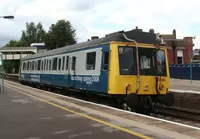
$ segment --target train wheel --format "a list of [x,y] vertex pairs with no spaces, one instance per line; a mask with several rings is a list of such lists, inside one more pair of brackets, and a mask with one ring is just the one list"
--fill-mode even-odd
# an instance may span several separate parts
[[148,96],[143,96],[140,102],[141,107],[141,109],[142,107],[141,112],[147,115],[151,115],[150,114],[153,110],[153,104],[151,98]]
[[131,111],[132,113],[132,108],[131,107],[126,104],[128,103],[123,102],[122,105],[122,109],[124,110]]

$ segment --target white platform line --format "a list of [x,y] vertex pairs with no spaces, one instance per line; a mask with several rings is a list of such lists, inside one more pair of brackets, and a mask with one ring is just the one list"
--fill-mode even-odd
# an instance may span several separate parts
[[169,91],[173,92],[182,93],[187,93],[200,94],[200,91],[184,90],[174,89],[169,89]]
[[[95,105],[98,106],[107,108],[112,109],[118,111],[124,112],[129,114],[136,115],[143,117],[152,119],[161,121],[166,122],[168,123],[177,125],[185,127],[194,129],[199,130],[200,130],[200,128],[184,124],[171,121],[163,119],[150,116],[144,115],[138,113],[127,111],[120,109],[114,108],[106,105],[100,104],[95,103],[86,101],[79,99],[66,96],[59,94],[54,93],[43,90],[42,90],[28,86],[25,87],[32,89],[33,89],[44,92],[45,93],[54,95],[66,98],[73,100],[79,101],[82,102],[89,104]],[[14,84],[23,86],[25,86],[18,83],[16,83],[12,81],[8,81],[8,82],[12,82]]]

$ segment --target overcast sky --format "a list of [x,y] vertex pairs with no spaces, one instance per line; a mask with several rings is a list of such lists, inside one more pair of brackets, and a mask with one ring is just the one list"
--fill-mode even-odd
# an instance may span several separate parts
[[101,37],[108,33],[115,31],[124,30],[129,30],[134,28],[137,26],[147,32],[150,28],[154,28],[156,33],[167,34],[172,33],[172,29],[176,29],[178,38],[182,38],[185,36],[192,36],[196,35],[195,44],[195,48],[200,48],[200,23],[199,12],[200,12],[198,0],[182,1],[184,0],[0,0],[0,15],[14,15],[16,19],[10,20],[0,19],[0,46],[6,43],[11,39],[19,39],[21,35],[21,31],[26,28],[24,23],[33,21],[34,22],[41,22],[47,31],[51,24],[56,22],[57,20],[62,19],[70,20],[73,26],[76,30],[78,42],[85,41],[93,35],[97,35]]

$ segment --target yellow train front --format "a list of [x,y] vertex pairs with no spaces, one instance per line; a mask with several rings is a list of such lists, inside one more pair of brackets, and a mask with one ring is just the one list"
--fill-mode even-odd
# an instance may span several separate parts
[[151,113],[152,109],[154,104],[164,104],[168,105],[172,104],[173,100],[173,96],[169,93],[170,77],[168,63],[166,47],[158,44],[154,44],[146,43],[138,43],[137,41],[129,39],[127,36],[123,36],[129,41],[127,42],[114,42],[110,43],[110,58],[109,62],[108,83],[108,94],[114,95],[118,104],[124,109],[139,112]]

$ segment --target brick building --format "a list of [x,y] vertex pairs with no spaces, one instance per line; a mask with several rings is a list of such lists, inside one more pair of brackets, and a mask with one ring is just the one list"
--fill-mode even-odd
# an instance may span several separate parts
[[182,39],[177,39],[176,36],[176,32],[175,28],[172,32],[172,34],[157,34],[158,36],[161,35],[161,36],[169,49],[168,50],[168,58],[169,64],[184,64],[189,63],[190,59],[190,55],[192,55],[193,51],[193,45],[194,47],[193,41],[193,37],[185,37]]

